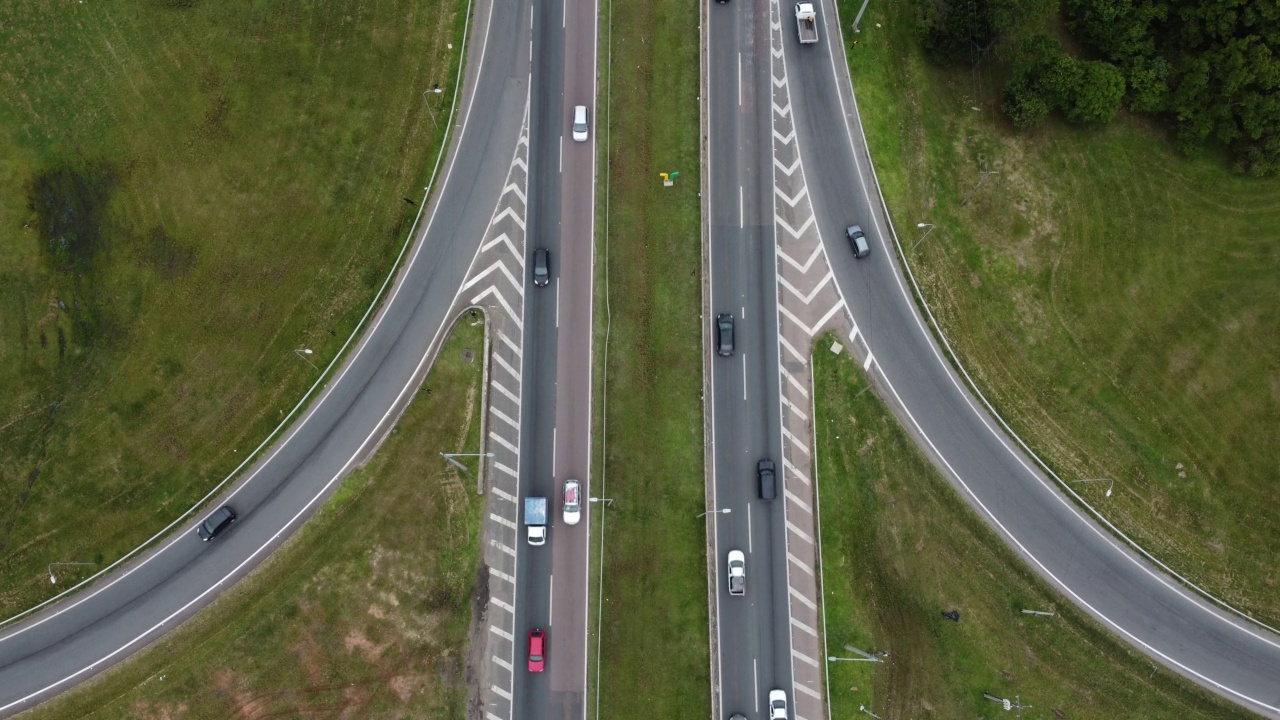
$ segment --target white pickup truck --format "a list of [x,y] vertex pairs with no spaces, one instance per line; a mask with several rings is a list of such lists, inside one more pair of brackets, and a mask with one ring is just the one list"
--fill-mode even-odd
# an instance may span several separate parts
[[739,550],[731,550],[728,554],[727,558],[728,580],[728,591],[731,596],[741,596],[745,595],[745,556],[743,552]]
[[816,17],[816,11],[812,2],[800,2],[795,4],[795,15],[797,23],[799,40],[801,44],[817,43],[819,39]]

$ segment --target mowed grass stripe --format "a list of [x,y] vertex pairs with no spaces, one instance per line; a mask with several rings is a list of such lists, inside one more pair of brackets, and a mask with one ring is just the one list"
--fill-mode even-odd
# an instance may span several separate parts
[[[829,336],[815,344],[814,369],[826,646],[833,657],[860,658],[856,651],[886,653],[881,663],[836,661],[828,664],[832,717],[857,717],[862,706],[884,718],[955,718],[992,717],[1005,712],[983,693],[1032,706],[1035,716],[1103,720],[1122,717],[1163,718],[1244,718],[1252,715],[1167,671],[1116,638],[1046,585],[988,528],[922,454],[875,393],[862,393],[869,380],[847,353],[836,356],[827,349],[836,338]],[[1055,613],[1050,617],[1024,614],[1023,609]],[[959,623],[942,617],[949,611],[959,612]]]
[[[1027,444],[1067,481],[1105,477],[1117,481],[1110,497],[1103,482],[1076,486],[1081,495],[1161,560],[1216,595],[1273,625],[1280,621],[1280,515],[1272,511],[1280,501],[1275,473],[1280,464],[1280,317],[1280,180],[1238,178],[1221,157],[1180,158],[1157,126],[1125,117],[1097,131],[1050,125],[1030,133],[1013,132],[1000,117],[996,92],[1002,79],[997,56],[974,71],[940,69],[925,62],[913,33],[913,3],[870,8],[856,44],[848,47],[855,89],[885,197],[906,249],[922,236],[917,222],[935,223],[936,231],[908,257],[926,300],[977,385]],[[841,16],[852,17],[860,4],[842,1]],[[981,171],[999,171],[975,191]]]
[[473,653],[473,639],[483,642],[484,625],[471,623],[487,598],[487,576],[481,569],[480,537],[485,497],[475,493],[476,458],[464,458],[468,475],[440,459],[439,453],[476,453],[480,447],[482,323],[464,316],[445,343],[423,385],[433,392],[418,392],[392,434],[367,465],[349,476],[313,520],[251,575],[170,635],[104,674],[28,713],[32,720],[81,718],[206,719],[237,717],[465,717],[467,710],[469,664],[482,660]]
[[[0,316],[0,514],[0,615],[8,616],[78,579],[73,568],[53,587],[45,569],[49,562],[86,561],[105,566],[163,527],[215,485],[272,431],[319,373],[337,352],[362,316],[401,250],[447,129],[431,119],[446,117],[462,41],[466,2],[373,0],[339,10],[299,3],[130,2],[53,4],[24,0],[0,6],[0,93],[11,100],[0,108]],[[448,92],[423,96],[437,82]]]
[[[593,505],[593,512],[605,514],[601,616],[598,699],[600,717],[623,718],[706,716],[710,706],[705,548],[704,497],[701,335],[698,59],[697,6],[669,0],[611,3],[612,53],[600,90],[611,87],[609,126],[608,183],[608,256],[607,279],[604,247],[598,253],[597,293],[607,284],[612,315],[607,356],[596,376],[598,384],[607,375],[607,398],[596,403],[607,416],[607,429],[596,436],[602,442],[607,495],[616,501],[606,509]],[[597,348],[604,349],[605,301],[598,297]],[[659,172],[680,172],[674,188],[663,188]],[[601,29],[601,50],[607,52],[607,25]]]

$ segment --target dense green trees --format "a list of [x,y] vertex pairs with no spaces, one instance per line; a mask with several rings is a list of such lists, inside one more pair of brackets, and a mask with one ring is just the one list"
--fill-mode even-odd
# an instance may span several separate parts
[[1021,39],[1012,46],[1009,55],[1013,73],[1002,94],[1002,108],[1017,127],[1029,127],[1042,123],[1054,109],[1061,110],[1069,122],[1082,125],[1103,124],[1115,117],[1124,95],[1125,81],[1120,71],[1109,63],[1094,61],[1080,62],[1065,53],[1057,41],[1043,33]]
[[1066,54],[1059,43],[1043,34],[1056,4],[1051,0],[921,0],[921,31],[923,46],[936,61],[973,64],[1000,47],[1012,71],[1002,93],[1002,107],[1017,127],[1035,126],[1057,110],[1069,122],[1085,125],[1104,124],[1113,118],[1122,103],[1135,112],[1170,116],[1177,129],[1177,145],[1191,154],[1213,141],[1229,149],[1238,170],[1257,175],[1280,173],[1280,3],[1275,0],[1063,0],[1070,31],[1098,59],[1081,61]]
[[1178,146],[1191,153],[1213,139],[1230,149],[1239,170],[1258,175],[1280,172],[1280,4],[1273,0],[1065,0],[1071,30],[1088,46],[1121,69],[1129,88],[1128,105],[1136,111],[1170,113],[1176,121]]

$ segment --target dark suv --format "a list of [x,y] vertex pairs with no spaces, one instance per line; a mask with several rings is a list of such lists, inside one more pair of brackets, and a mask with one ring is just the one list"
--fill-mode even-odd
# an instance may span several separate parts
[[222,506],[210,515],[198,526],[197,533],[202,540],[207,542],[211,540],[222,532],[236,520],[236,514],[230,506]]
[[543,287],[549,285],[550,278],[549,259],[549,250],[545,248],[538,248],[534,250],[533,275],[533,282],[536,287]]
[[846,236],[849,241],[854,253],[855,258],[861,259],[869,256],[871,249],[863,231],[859,226],[853,225],[846,228]]
[[775,499],[777,493],[775,471],[775,465],[773,461],[769,459],[762,459],[758,462],[757,471],[759,487],[759,495],[762,500],[771,501]]
[[723,357],[728,357],[734,355],[734,316],[729,313],[721,313],[716,317],[717,331],[717,354]]

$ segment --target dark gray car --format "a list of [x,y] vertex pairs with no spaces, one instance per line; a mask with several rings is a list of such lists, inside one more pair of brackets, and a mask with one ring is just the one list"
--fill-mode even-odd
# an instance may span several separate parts
[[538,248],[534,250],[533,275],[533,282],[535,286],[542,287],[549,285],[550,276],[549,263],[549,250],[545,248]]
[[757,469],[759,488],[759,495],[762,500],[770,501],[775,500],[777,491],[776,485],[775,466],[774,462],[769,459],[761,459],[758,463]]
[[728,357],[734,355],[734,316],[729,313],[721,313],[716,317],[717,325],[717,354],[723,357]]
[[859,259],[867,257],[871,252],[869,244],[862,229],[857,225],[853,225],[846,228],[846,236],[854,252],[854,256]]
[[236,520],[236,514],[230,506],[222,506],[211,514],[198,526],[197,533],[202,540],[207,542],[211,540],[222,532]]

